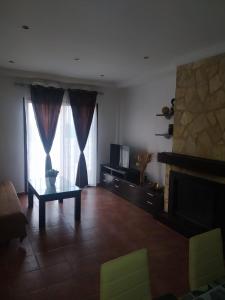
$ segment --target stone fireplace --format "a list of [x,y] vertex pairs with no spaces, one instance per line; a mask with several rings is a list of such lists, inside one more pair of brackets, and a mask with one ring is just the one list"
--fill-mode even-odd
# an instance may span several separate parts
[[[201,164],[201,159],[207,159],[210,161],[220,162],[224,164],[225,160],[225,53],[217,56],[212,57],[190,64],[179,66],[177,70],[174,124],[173,151],[172,153],[199,158]],[[180,218],[183,213],[183,221],[188,222],[193,217],[192,222],[201,227],[207,229],[217,226],[215,218],[215,208],[220,206],[217,199],[225,198],[225,174],[212,172],[208,169],[196,168],[190,168],[186,165],[170,163],[166,167],[165,191],[164,202],[164,211],[169,213],[171,217],[174,213],[174,208],[180,208],[175,213],[177,218]],[[194,188],[190,191],[187,187],[192,184]],[[192,217],[191,216],[191,208],[196,208],[192,210]],[[216,193],[219,189],[220,194]],[[205,213],[208,209],[208,215]],[[172,190],[176,187],[176,191]],[[209,212],[213,212],[212,216]]]
[[169,217],[174,219],[178,225],[184,226],[190,235],[217,227],[220,227],[225,235],[225,220],[224,216],[225,206],[224,198],[225,192],[225,185],[220,183],[179,172],[172,171],[170,172],[169,195],[169,204],[168,211]]

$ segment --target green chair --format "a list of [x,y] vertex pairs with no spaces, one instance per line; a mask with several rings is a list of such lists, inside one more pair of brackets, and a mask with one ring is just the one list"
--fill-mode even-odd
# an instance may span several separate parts
[[225,274],[224,262],[223,253],[223,248],[222,241],[221,230],[218,228],[202,234],[197,235],[189,239],[189,279],[190,289],[193,290],[199,289],[201,287],[206,285],[215,280],[222,278]]
[[151,300],[152,298],[150,292],[149,281],[148,260],[147,249],[140,249],[142,250],[135,251],[129,254],[104,263],[101,267],[100,280],[100,300],[112,300],[114,299],[119,300]]

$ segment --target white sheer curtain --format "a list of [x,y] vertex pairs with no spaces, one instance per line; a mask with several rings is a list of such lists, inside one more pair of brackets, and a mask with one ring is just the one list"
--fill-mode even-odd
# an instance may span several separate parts
[[[71,107],[69,104],[68,93],[65,92],[62,106],[60,112],[55,136],[50,155],[51,155],[52,164],[53,168],[58,170],[60,175],[72,182],[76,182],[76,176],[77,168],[80,152],[75,131]],[[45,154],[38,131],[31,102],[28,99],[27,104],[27,131],[28,163],[28,178],[33,177],[43,177],[45,170]],[[88,177],[88,185],[96,186],[97,151],[97,114],[95,109],[87,143],[84,152],[86,160]]]

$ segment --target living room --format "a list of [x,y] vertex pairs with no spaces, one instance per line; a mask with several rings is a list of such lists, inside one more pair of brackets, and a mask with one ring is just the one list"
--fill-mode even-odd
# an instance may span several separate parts
[[[0,22],[1,42],[0,57],[0,182],[13,182],[0,190],[8,191],[4,199],[19,197],[18,206],[24,217],[23,233],[15,238],[5,239],[0,248],[0,299],[62,299],[114,299],[112,295],[107,297],[103,288],[103,271],[106,263],[144,248],[148,251],[149,282],[144,288],[146,300],[170,293],[167,298],[182,297],[192,289],[190,278],[190,244],[191,238],[219,227],[225,237],[224,211],[225,141],[225,34],[224,1],[129,1],[59,1],[38,3],[24,0],[17,2],[9,1],[1,3]],[[50,91],[61,92],[56,120],[50,142],[45,140],[41,125],[46,130],[44,117],[50,105],[44,113],[38,105],[42,91],[50,102]],[[7,226],[19,230],[15,220],[5,221],[5,213],[0,206],[1,236],[5,234]],[[89,106],[77,106],[77,97],[84,102],[88,99]],[[54,171],[57,176],[55,185],[49,179]],[[123,296],[117,299],[143,299],[133,296]],[[61,181],[61,177],[68,180],[70,189]],[[40,186],[32,180],[42,180]],[[143,156],[147,158],[142,169]]]

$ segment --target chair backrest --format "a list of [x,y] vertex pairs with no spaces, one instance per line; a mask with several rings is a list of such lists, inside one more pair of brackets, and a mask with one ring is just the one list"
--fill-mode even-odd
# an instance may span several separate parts
[[190,289],[193,290],[197,289],[215,280],[219,279],[225,275],[224,261],[223,254],[223,248],[222,241],[221,230],[218,228],[202,234],[197,235],[189,239],[189,279]]
[[100,281],[100,300],[112,300],[114,299],[119,300],[151,300],[151,297],[149,283],[148,257],[147,253],[147,249],[142,249],[128,254],[107,262],[101,266]]

